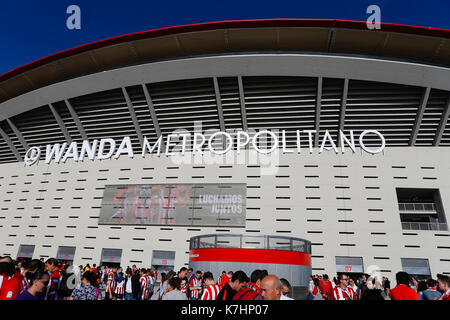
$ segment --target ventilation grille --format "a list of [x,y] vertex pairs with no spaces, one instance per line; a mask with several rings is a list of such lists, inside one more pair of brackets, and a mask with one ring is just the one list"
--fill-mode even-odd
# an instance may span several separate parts
[[[286,130],[286,143],[288,147],[295,147],[297,139],[296,130],[302,129],[307,130],[313,130],[315,126],[315,119],[317,82],[317,78],[285,77],[248,77],[243,79],[246,115],[249,129],[273,129]],[[308,141],[303,139],[302,144],[307,145]]]
[[[350,81],[349,85],[344,129],[347,130],[353,129],[360,132],[368,129],[378,130],[385,138],[388,146],[408,146],[411,138],[411,134],[415,121],[417,112],[420,105],[424,88],[373,82],[359,81]],[[370,145],[372,139],[376,145],[380,143],[377,137],[366,136],[365,141],[366,145]]]
[[[209,78],[181,80],[146,84],[157,119],[152,119],[151,110],[147,102],[142,85],[126,87],[141,133],[154,145],[158,137],[153,122],[157,122],[164,136],[174,132],[183,133],[206,132],[206,138],[220,129],[220,117],[223,116],[224,129],[232,132],[244,128],[238,77],[217,78],[222,115],[218,111],[213,79]],[[264,129],[277,130],[280,137],[282,130],[286,130],[287,147],[295,148],[297,140],[296,130],[312,130],[316,129],[317,77],[293,77],[259,76],[242,78],[244,107],[249,131]],[[355,142],[358,147],[358,136],[362,131],[371,129],[380,131],[386,139],[386,146],[408,146],[425,88],[376,82],[349,80],[343,131],[354,130]],[[124,136],[130,136],[135,150],[140,150],[140,142],[122,88],[118,88],[69,99],[89,139],[113,138],[119,144]],[[10,118],[21,133],[29,147],[36,146],[45,149],[45,145],[65,142],[66,138],[50,108],[48,104]],[[326,129],[337,144],[344,89],[344,79],[323,78],[321,101],[318,127],[320,132],[317,147],[321,144]],[[449,95],[444,91],[432,89],[420,123],[415,146],[433,146]],[[55,101],[52,105],[61,118],[72,140],[82,142],[82,136],[67,106],[65,101]],[[10,139],[22,159],[27,151],[7,121],[1,121],[0,127]],[[0,163],[16,162],[16,156],[4,139],[0,136]],[[450,125],[446,122],[440,146],[450,145]],[[365,139],[365,145],[379,145],[379,138],[369,134]],[[308,146],[308,134],[302,133],[301,142],[303,148]],[[217,150],[223,149],[222,139],[215,139],[213,145]],[[181,147],[181,138],[179,138],[173,151],[179,151]],[[196,129],[194,123],[200,125]]]

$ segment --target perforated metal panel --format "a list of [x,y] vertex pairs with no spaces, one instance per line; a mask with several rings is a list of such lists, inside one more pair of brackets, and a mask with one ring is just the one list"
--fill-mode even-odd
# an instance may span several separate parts
[[[418,110],[421,100],[423,88],[374,82],[360,81],[356,81],[350,80],[349,86],[345,119],[345,130],[363,130],[370,129],[377,130],[384,135],[387,145],[392,146],[408,146]],[[366,136],[365,140],[369,146],[372,139],[378,145],[377,138]]]

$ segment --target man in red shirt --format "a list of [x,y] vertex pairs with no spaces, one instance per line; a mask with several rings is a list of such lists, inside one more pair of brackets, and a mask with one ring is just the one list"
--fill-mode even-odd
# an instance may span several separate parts
[[202,272],[201,271],[197,271],[194,276],[190,278],[189,283],[190,296],[190,300],[198,300],[200,296],[200,292],[202,288],[201,283],[201,276]]
[[21,280],[17,275],[15,269],[14,264],[9,262],[0,262],[0,300],[12,300],[20,294],[23,289],[23,285],[22,285]]
[[262,280],[267,276],[267,272],[258,269],[253,271],[250,277],[250,282],[248,282],[247,286],[238,291],[233,298],[233,300],[263,300],[262,293],[260,288]]
[[322,288],[322,292],[323,296],[325,296],[329,299],[331,292],[333,289],[333,287],[331,281],[329,281],[329,278],[327,274],[324,274],[323,276],[323,280],[321,279],[319,283],[321,288]]
[[58,260],[54,258],[49,258],[45,263],[45,271],[49,272],[50,277],[50,281],[48,285],[45,300],[58,300],[58,291],[60,282],[62,278],[62,274],[59,268],[59,262]]
[[225,284],[229,283],[231,278],[231,277],[228,272],[228,276],[227,274],[223,274],[220,278],[218,282],[219,285],[221,289],[225,286]]
[[409,284],[411,279],[409,274],[405,272],[398,272],[396,275],[397,286],[393,289],[390,292],[390,296],[392,300],[420,300],[420,298],[415,290],[409,287]]
[[222,282],[222,281],[224,278],[222,277],[226,276],[226,271],[222,271],[222,273],[220,277],[219,277],[217,281],[217,286],[218,284],[221,289],[223,287]]
[[96,277],[98,274],[98,269],[96,268],[96,264],[93,264],[93,267],[91,271],[95,274]]

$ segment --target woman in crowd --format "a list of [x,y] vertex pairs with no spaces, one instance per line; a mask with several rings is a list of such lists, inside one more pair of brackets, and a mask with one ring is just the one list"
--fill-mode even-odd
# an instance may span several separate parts
[[173,277],[168,281],[169,287],[167,291],[164,295],[163,294],[162,300],[187,300],[187,298],[186,294],[182,293],[181,290],[181,279],[177,277]]
[[97,281],[96,277],[94,273],[90,271],[86,271],[83,275],[80,287],[74,289],[69,300],[97,300],[98,298],[99,291],[97,287]]
[[316,278],[313,279],[314,287],[312,292],[313,300],[323,300],[327,298],[323,296],[323,291],[321,286],[320,285],[320,280]]
[[167,274],[163,283],[161,280],[161,286],[159,294],[160,294],[160,298],[162,298],[164,294],[165,294],[169,287],[169,280],[175,276],[176,274],[174,271],[170,270]]
[[14,300],[43,300],[45,296],[45,291],[49,283],[50,277],[48,273],[43,271],[37,271],[33,276],[31,281],[30,286],[27,290],[22,291],[22,293],[17,296]]

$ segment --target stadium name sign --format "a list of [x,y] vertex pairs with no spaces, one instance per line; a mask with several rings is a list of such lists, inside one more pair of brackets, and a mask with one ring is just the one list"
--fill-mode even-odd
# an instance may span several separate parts
[[[55,163],[63,163],[70,158],[76,161],[83,161],[85,157],[91,160],[100,160],[113,158],[118,159],[122,154],[134,158],[134,153],[130,137],[125,136],[116,150],[116,141],[110,138],[96,139],[91,142],[84,140],[81,144],[81,151],[78,151],[80,142],[50,144],[46,146],[45,163],[49,164],[53,159]],[[190,152],[194,154],[203,154],[204,145],[213,154],[221,155],[227,153],[233,148],[234,140],[230,133],[219,131],[210,135],[208,139],[205,135],[199,133],[189,134],[191,133],[168,134],[165,138],[161,135],[152,146],[146,137],[143,138],[141,154],[143,158],[147,154],[155,154],[159,156],[163,151],[166,156],[174,155],[170,148],[177,145],[175,140],[181,138],[181,153]],[[261,130],[251,137],[246,131],[236,131],[236,153],[240,153],[241,149],[250,144],[256,152],[263,154],[270,154],[281,145],[282,153],[294,153],[295,149],[287,149],[285,130],[281,130],[280,139],[275,133],[268,130]],[[376,130],[365,130],[358,137],[360,148],[371,155],[382,152],[385,147],[385,139],[381,133]],[[301,153],[301,142],[302,135],[307,135],[309,152],[313,154],[313,134],[318,132],[315,130],[296,130],[296,152]],[[340,129],[339,136],[341,153],[345,153],[345,144],[355,153],[355,137],[352,129],[346,136]],[[318,153],[322,153],[324,149],[328,151],[332,149],[338,154],[338,148],[328,130],[325,130]],[[32,165],[40,159],[41,149],[37,147],[31,147],[25,155],[25,164]],[[382,144],[376,149],[368,148],[364,143],[364,137],[369,134],[376,135]],[[214,140],[221,137],[224,139],[226,147],[220,150],[215,149],[213,145]],[[260,142],[270,142],[270,148],[262,149]]]

